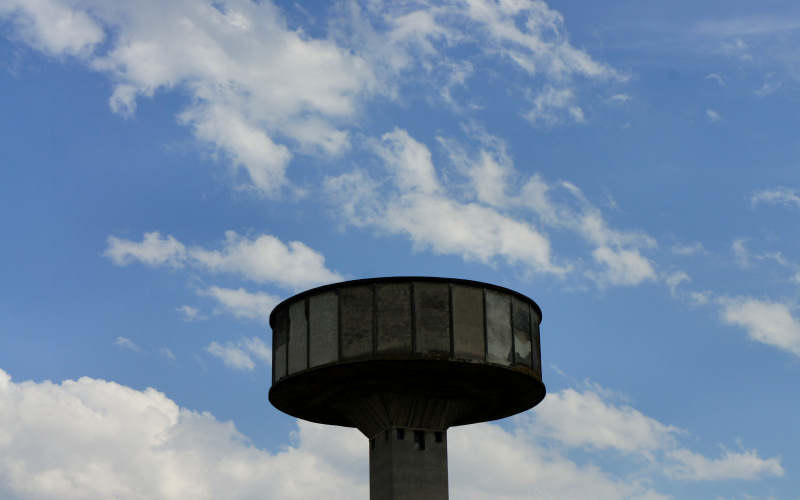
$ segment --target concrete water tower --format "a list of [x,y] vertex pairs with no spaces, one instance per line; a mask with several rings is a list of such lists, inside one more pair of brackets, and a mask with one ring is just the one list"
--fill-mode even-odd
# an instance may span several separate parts
[[270,322],[273,332],[273,377],[268,399],[276,408],[295,417],[319,423],[358,428],[369,440],[370,500],[444,500],[448,498],[447,440],[446,432],[449,427],[503,418],[532,408],[546,396],[542,379],[539,334],[541,311],[536,302],[517,292],[491,284],[457,279],[422,277],[394,277],[349,281],[311,289],[281,302],[271,313]]

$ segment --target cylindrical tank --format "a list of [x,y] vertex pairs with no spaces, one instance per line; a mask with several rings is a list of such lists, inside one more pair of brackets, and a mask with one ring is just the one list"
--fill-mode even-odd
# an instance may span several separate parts
[[425,277],[392,277],[349,281],[315,288],[291,297],[276,306],[269,317],[273,333],[273,379],[268,398],[277,409],[309,421],[358,428],[370,441],[370,487],[372,500],[424,499],[447,499],[446,431],[448,427],[503,418],[532,408],[546,396],[542,381],[539,327],[542,315],[539,306],[528,297],[503,287],[469,280]]

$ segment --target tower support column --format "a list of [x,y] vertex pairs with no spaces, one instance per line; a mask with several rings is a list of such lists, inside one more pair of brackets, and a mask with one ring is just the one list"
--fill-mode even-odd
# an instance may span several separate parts
[[372,437],[369,442],[370,450],[369,456],[370,474],[370,500],[448,500],[447,442],[445,430],[430,430],[399,428],[389,428]]

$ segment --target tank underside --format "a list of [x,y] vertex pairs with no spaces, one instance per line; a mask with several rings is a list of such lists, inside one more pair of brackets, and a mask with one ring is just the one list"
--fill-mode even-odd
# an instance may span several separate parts
[[545,397],[545,386],[531,370],[524,367],[509,368],[485,364],[443,359],[374,359],[342,363],[304,371],[283,379],[272,387],[269,394],[270,402],[278,409],[293,416],[318,423],[356,427],[369,438],[388,428],[402,428],[442,430],[452,426],[468,424],[503,418],[530,409]]

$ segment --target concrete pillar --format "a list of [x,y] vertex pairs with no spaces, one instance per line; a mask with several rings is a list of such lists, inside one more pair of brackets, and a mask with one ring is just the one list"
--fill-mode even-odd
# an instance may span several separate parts
[[448,500],[448,478],[446,430],[437,431],[401,428],[388,428],[369,440],[370,452],[370,500]]

